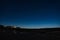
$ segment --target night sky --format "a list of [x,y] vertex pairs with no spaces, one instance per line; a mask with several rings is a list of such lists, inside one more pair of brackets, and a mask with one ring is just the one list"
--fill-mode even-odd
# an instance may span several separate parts
[[60,26],[59,23],[60,25],[60,15],[59,17],[60,13],[60,4],[59,0],[2,0],[1,2],[0,0],[1,5],[0,6],[0,24],[7,25],[11,25],[23,27],[26,28],[24,27],[29,28],[39,28],[52,27],[56,27]]

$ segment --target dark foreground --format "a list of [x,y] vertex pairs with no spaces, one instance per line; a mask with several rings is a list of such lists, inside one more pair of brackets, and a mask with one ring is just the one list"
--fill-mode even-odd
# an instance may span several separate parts
[[0,25],[0,40],[60,40],[60,28],[53,28],[41,29],[35,29],[37,30],[33,29],[25,29],[17,28],[5,27]]

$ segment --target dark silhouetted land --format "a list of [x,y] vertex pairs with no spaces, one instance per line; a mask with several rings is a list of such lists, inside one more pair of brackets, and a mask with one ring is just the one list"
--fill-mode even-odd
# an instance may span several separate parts
[[27,29],[16,27],[16,28],[12,26],[8,26],[0,25],[0,40],[60,40],[60,28],[47,28],[35,29]]

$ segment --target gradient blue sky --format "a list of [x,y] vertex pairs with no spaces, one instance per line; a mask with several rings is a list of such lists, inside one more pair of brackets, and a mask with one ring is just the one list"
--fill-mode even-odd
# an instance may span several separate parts
[[60,26],[59,23],[60,25],[60,15],[59,17],[60,13],[59,10],[60,12],[60,2],[57,0],[39,0],[41,1],[37,0],[2,0],[2,2],[0,2],[1,4],[0,9],[1,7],[0,12],[1,10],[0,14],[1,12],[0,17],[0,24],[7,25],[12,25],[24,27],[31,28],[38,28],[43,27],[41,28],[48,27],[56,27]]

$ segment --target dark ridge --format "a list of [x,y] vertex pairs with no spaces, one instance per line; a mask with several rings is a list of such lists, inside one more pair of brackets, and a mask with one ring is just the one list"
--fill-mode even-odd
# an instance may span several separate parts
[[8,26],[0,25],[0,40],[60,40],[60,28],[47,28],[35,29],[29,29],[16,27],[12,26]]
[[23,31],[30,32],[44,32],[55,31],[60,31],[60,28],[46,28],[34,29],[30,29],[17,27],[16,28],[13,26],[6,26],[0,25],[0,29],[2,29],[13,30],[20,31],[25,32]]

